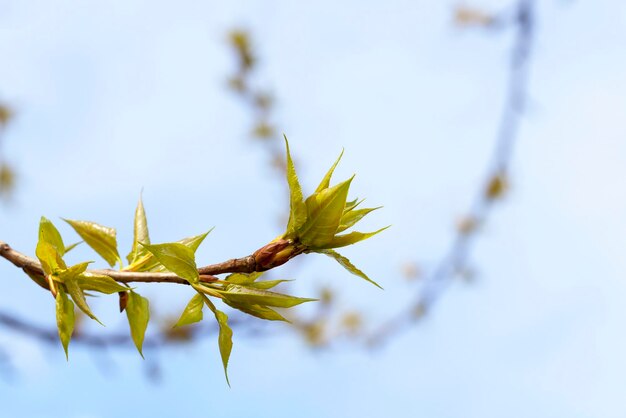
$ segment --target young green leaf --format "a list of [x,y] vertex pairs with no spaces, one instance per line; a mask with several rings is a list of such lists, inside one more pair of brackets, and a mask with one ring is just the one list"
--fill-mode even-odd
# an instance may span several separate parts
[[157,258],[160,263],[171,272],[186,280],[190,283],[198,283],[199,279],[199,274],[196,267],[194,251],[190,248],[180,243],[168,243],[151,245],[139,243]]
[[128,263],[131,264],[143,255],[145,251],[142,246],[138,246],[139,242],[150,244],[149,234],[146,215],[141,196],[135,211],[134,224],[134,235],[132,248],[130,252],[127,256]]
[[287,179],[290,191],[290,208],[289,219],[287,227],[287,235],[294,234],[306,221],[307,213],[305,203],[304,205],[302,190],[296,173],[294,164],[290,153],[289,144],[286,136],[284,136],[286,145],[287,159]]
[[85,241],[78,241],[78,242],[68,245],[70,246],[65,247],[65,249],[64,253],[66,254],[75,248],[79,245]]
[[326,174],[320,183],[314,193],[318,193],[325,189],[329,188],[330,181],[335,169],[343,156],[344,150],[342,150],[339,156]]
[[106,294],[110,294],[128,291],[128,287],[123,286],[108,276],[94,274],[92,273],[83,273],[76,278],[77,284],[81,289],[89,291],[94,291]]
[[359,206],[365,199],[363,199],[359,200],[358,198],[351,201],[346,202],[346,205],[344,209],[344,215]]
[[305,302],[314,301],[317,299],[302,298],[286,295],[265,290],[246,287],[239,285],[228,285],[226,290],[216,290],[227,300],[239,304],[251,304],[287,308],[295,306]]
[[233,308],[241,311],[245,313],[256,317],[261,319],[279,321],[290,322],[277,312],[270,308],[266,306],[259,305],[253,304],[240,304],[233,301],[228,300],[224,299],[224,303],[225,303]]
[[357,232],[353,232],[343,235],[337,235],[328,243],[317,247],[317,249],[326,249],[337,248],[345,246],[354,244],[361,241],[369,238],[383,231],[390,227],[388,226],[375,231],[368,233]]
[[80,275],[85,272],[88,267],[88,265],[92,263],[91,261],[87,262],[83,262],[69,267],[63,270],[58,271],[59,280],[63,282],[64,280],[69,279],[76,279]]
[[90,308],[87,303],[84,292],[80,287],[75,277],[68,277],[63,280],[63,282],[68,292],[79,309],[92,319],[96,321],[100,324],[104,326],[100,320],[92,313]]
[[362,209],[358,210],[353,210],[343,214],[341,218],[340,224],[336,232],[339,233],[344,231],[349,228],[353,226],[365,216],[371,212],[375,210],[380,209],[382,206],[379,207]]
[[66,248],[64,244],[61,236],[59,232],[52,222],[46,218],[42,216],[40,221],[39,232],[39,241],[44,241],[48,243],[58,252],[61,257],[65,254]]
[[302,243],[313,248],[328,243],[334,236],[339,226],[345,205],[349,188],[353,177],[348,180],[326,189],[312,195],[306,200],[307,214],[307,220],[298,233],[300,239]]
[[214,228],[211,228],[206,232],[202,234],[182,239],[177,242],[190,248],[195,253],[206,237]]
[[289,280],[282,279],[280,280],[275,280],[259,281],[249,284],[248,286],[252,288],[260,289],[265,290],[270,289],[276,286],[281,283],[286,282],[292,281],[290,280]]
[[62,343],[66,355],[66,359],[68,359],[68,347],[74,328],[75,318],[74,309],[74,305],[62,288],[62,286],[58,286],[56,298],[56,317],[59,337]]
[[[123,270],[127,271],[144,271],[163,272],[168,270],[149,252],[147,250],[145,255],[143,255],[130,265]],[[191,248],[195,252],[209,233],[214,229],[212,228],[205,233],[192,237],[188,237],[176,242]]]
[[115,229],[106,227],[92,222],[63,219],[79,234],[83,240],[103,258],[112,268],[116,262],[121,262],[117,248],[116,233]]
[[367,275],[353,265],[347,258],[332,250],[321,250],[318,252],[333,258],[342,266],[351,273],[366,280],[367,281],[382,289],[382,287],[374,281],[370,279]]
[[228,275],[224,280],[228,282],[234,284],[248,285],[255,282],[264,272],[254,272],[249,274],[243,273],[235,273]]
[[202,309],[204,305],[204,299],[202,295],[198,293],[192,298],[185,308],[179,319],[175,325],[175,327],[183,326],[201,321],[203,317]]
[[149,302],[147,299],[132,291],[129,291],[129,295],[125,311],[129,322],[131,336],[141,356],[143,357],[142,348],[145,335],[150,316],[149,307]]
[[48,242],[43,240],[39,240],[36,249],[35,253],[41,264],[45,274],[48,275],[52,274],[59,270],[63,270],[67,268],[65,263],[57,250],[53,245]]
[[219,326],[219,330],[218,343],[226,379],[229,386],[230,384],[227,370],[229,358],[232,350],[232,331],[227,322],[228,316],[223,312],[217,309],[215,306],[206,296],[202,295],[206,304],[214,314]]

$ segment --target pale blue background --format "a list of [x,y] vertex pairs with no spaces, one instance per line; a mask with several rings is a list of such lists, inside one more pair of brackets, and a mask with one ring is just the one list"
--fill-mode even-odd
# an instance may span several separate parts
[[[19,112],[2,149],[21,174],[14,204],[0,208],[0,237],[25,252],[33,253],[39,216],[91,219],[118,228],[120,245],[126,252],[131,235],[131,216],[142,187],[154,242],[172,240],[216,227],[197,256],[208,262],[246,254],[281,232],[277,220],[284,209],[285,189],[267,166],[263,147],[249,140],[250,112],[223,87],[235,64],[225,41],[226,31],[239,25],[252,29],[262,61],[260,84],[269,84],[279,100],[275,119],[292,140],[293,151],[302,168],[302,182],[310,190],[342,147],[347,150],[338,177],[358,173],[353,192],[384,208],[365,222],[368,228],[394,223],[382,236],[344,252],[387,289],[383,293],[349,275],[326,258],[314,256],[281,272],[298,276],[297,292],[306,296],[325,283],[342,288],[344,305],[368,311],[368,324],[388,317],[413,292],[400,276],[400,266],[409,259],[431,266],[449,245],[455,220],[463,213],[483,175],[503,99],[511,33],[495,35],[453,28],[451,14],[455,1],[324,1],[309,3],[283,1],[0,1],[0,92]],[[626,142],[626,4],[617,0],[541,1],[529,105],[512,171],[512,192],[485,229],[472,258],[480,276],[475,286],[453,285],[427,320],[374,353],[346,344],[324,352],[312,352],[282,324],[274,325],[275,337],[256,339],[236,335],[230,370],[232,389],[225,385],[214,339],[186,348],[146,353],[163,366],[163,380],[158,386],[146,380],[142,360],[133,350],[114,351],[103,357],[74,347],[67,365],[60,347],[46,347],[2,330],[0,345],[11,352],[19,374],[15,381],[0,381],[1,416],[90,418],[120,416],[252,417],[624,417],[626,385],[626,261]],[[43,324],[54,324],[53,300],[3,261],[0,265],[1,305]],[[142,290],[163,313],[178,314],[189,292],[179,287],[142,286]],[[115,299],[104,299],[95,309],[112,330],[125,320],[115,313]],[[497,9],[505,2],[476,0],[475,4]],[[85,248],[73,255],[77,261],[94,258]]]

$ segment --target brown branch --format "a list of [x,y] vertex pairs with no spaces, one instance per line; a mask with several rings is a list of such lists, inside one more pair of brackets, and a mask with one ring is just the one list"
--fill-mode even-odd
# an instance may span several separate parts
[[[139,282],[148,283],[162,283],[189,284],[189,282],[173,273],[143,272],[119,271],[104,269],[86,270],[89,273],[107,276],[118,282],[123,283]],[[220,280],[213,275],[228,273],[251,273],[257,271],[257,264],[253,255],[248,256],[202,267],[198,269],[201,282],[211,283]],[[6,242],[0,241],[0,256],[6,259],[16,266],[31,276],[44,278],[44,273],[41,264],[35,259],[25,255],[13,249]],[[40,285],[48,290],[48,285],[43,281],[36,281]]]

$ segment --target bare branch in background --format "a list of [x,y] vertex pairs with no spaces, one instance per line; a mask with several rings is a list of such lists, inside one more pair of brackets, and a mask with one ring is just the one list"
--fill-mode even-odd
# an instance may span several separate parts
[[373,334],[370,340],[371,344],[379,344],[408,327],[431,310],[433,305],[457,276],[469,270],[468,261],[472,247],[478,237],[480,230],[485,224],[494,207],[506,193],[509,185],[510,167],[515,143],[519,135],[520,122],[524,112],[527,97],[528,79],[535,28],[535,0],[518,0],[513,7],[497,15],[493,15],[474,9],[464,7],[457,9],[456,22],[463,26],[478,26],[486,29],[499,31],[510,29],[515,32],[511,52],[509,68],[509,77],[505,100],[493,149],[492,159],[486,173],[486,179],[477,191],[470,209],[460,222],[451,245],[441,258],[432,272],[426,275],[416,300],[409,307],[387,322]]

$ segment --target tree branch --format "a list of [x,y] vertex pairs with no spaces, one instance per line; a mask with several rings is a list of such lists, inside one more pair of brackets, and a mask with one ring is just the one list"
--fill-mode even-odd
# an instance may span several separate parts
[[[139,282],[148,283],[172,283],[189,285],[188,281],[172,273],[146,272],[118,271],[106,269],[87,270],[88,273],[107,276],[118,282],[123,283]],[[198,268],[201,282],[212,283],[220,280],[213,275],[228,273],[251,273],[257,271],[258,267],[254,256],[250,255],[245,257],[228,260],[227,261]],[[13,249],[6,242],[0,241],[0,256],[6,259],[29,275],[44,278],[44,273],[41,264],[35,259],[25,255]],[[45,282],[38,282],[39,285],[49,290],[49,288]]]

